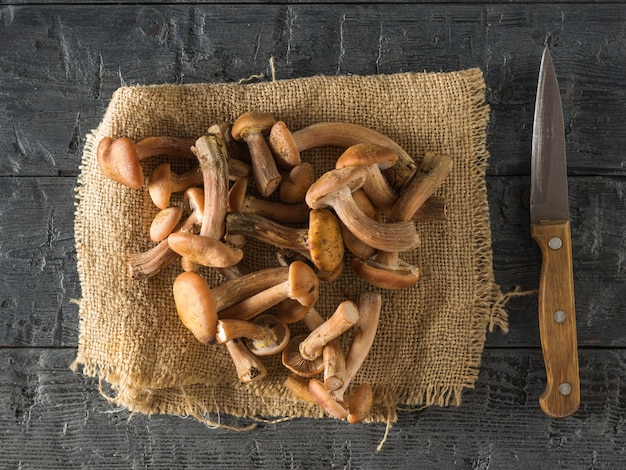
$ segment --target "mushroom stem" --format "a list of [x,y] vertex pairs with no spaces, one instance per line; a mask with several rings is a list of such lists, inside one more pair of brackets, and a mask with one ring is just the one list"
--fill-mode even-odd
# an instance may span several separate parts
[[316,379],[311,379],[309,382],[309,391],[315,402],[325,410],[329,414],[333,417],[339,419],[346,419],[349,413],[348,410],[339,403],[333,399],[330,393],[320,381]]
[[148,191],[152,200],[157,207],[161,209],[169,207],[171,194],[185,190],[190,187],[197,186],[202,184],[202,175],[197,168],[189,171],[180,175],[175,173],[171,169],[171,164],[166,162],[161,164],[156,167],[150,176],[148,184]]
[[277,340],[269,328],[262,326],[250,321],[234,319],[220,319],[217,323],[217,329],[216,338],[218,343],[223,344],[235,338],[246,338],[255,340],[268,342]]
[[419,168],[402,192],[394,206],[388,218],[392,221],[406,221],[412,219],[417,211],[441,184],[450,172],[453,165],[453,160],[448,156],[431,152],[427,152]]
[[347,404],[348,406],[349,413],[346,420],[351,424],[356,424],[361,422],[367,418],[370,414],[373,403],[373,390],[369,383],[363,381],[359,386],[353,395],[349,399]]
[[300,377],[294,374],[290,374],[284,382],[285,387],[289,390],[298,398],[309,403],[317,404],[314,398],[309,391],[308,382],[305,378]]
[[212,290],[212,295],[215,302],[217,311],[219,312],[249,297],[270,287],[285,281],[288,277],[289,267],[276,267],[274,268],[268,268],[243,275],[242,276],[230,279],[216,286]]
[[[336,337],[323,346],[322,352],[322,356],[324,364],[324,383],[327,389],[331,391],[337,390],[343,386],[345,371],[345,358],[339,341]],[[319,314],[315,308],[310,308],[302,319],[305,324],[312,332],[324,324],[324,318]]]
[[240,210],[244,212],[256,214],[281,223],[292,223],[296,224],[308,221],[310,209],[305,203],[296,203],[290,204],[271,201],[260,199],[250,195],[246,195]]
[[358,302],[359,316],[358,322],[355,326],[351,344],[345,359],[346,366],[343,386],[332,395],[337,399],[343,401],[343,397],[351,382],[367,357],[375,338],[379,322],[380,313],[382,304],[382,298],[381,294],[373,292],[362,292],[359,296]]
[[302,163],[292,168],[286,177],[284,177],[281,183],[279,191],[279,197],[282,202],[291,204],[303,202],[305,199],[306,192],[315,179],[315,175],[313,167],[309,162],[302,162]]
[[323,209],[314,209],[309,211],[309,227],[305,229],[298,229],[286,226],[257,215],[240,212],[234,212],[228,213],[226,218],[227,232],[231,234],[254,238],[265,243],[271,244],[279,248],[292,250],[300,252],[307,252],[315,265],[321,272],[333,272],[342,263],[344,255],[344,247],[339,223],[335,217],[330,211]]
[[195,234],[180,231],[171,233],[168,237],[168,242],[171,249],[189,261],[206,267],[225,268],[234,266],[243,259],[243,251],[238,248],[230,246],[217,239]]
[[301,342],[299,347],[301,354],[305,359],[310,360],[320,356],[323,347],[332,340],[338,337],[356,324],[359,318],[359,313],[357,305],[349,299],[341,303],[330,318],[316,328]]
[[204,214],[200,231],[200,235],[218,240],[223,237],[225,230],[225,217],[228,205],[228,156],[224,143],[219,134],[210,134],[198,138],[192,150],[198,159],[203,177],[204,191]]
[[300,152],[316,147],[325,146],[335,146],[345,148],[361,143],[370,143],[387,147],[395,151],[398,155],[398,163],[384,172],[393,188],[399,189],[415,170],[416,166],[413,159],[399,144],[389,137],[373,129],[356,124],[345,122],[320,122],[294,132],[293,137]]
[[252,354],[242,341],[238,339],[234,339],[225,343],[227,349],[234,363],[239,380],[243,383],[252,383],[257,382],[267,377],[268,373],[266,368],[259,358]]
[[308,265],[297,261],[290,264],[288,279],[280,283],[251,296],[225,309],[220,312],[220,319],[233,318],[237,319],[248,320],[268,309],[276,305],[287,298],[293,298],[298,300],[302,305],[313,306],[317,300],[319,292],[319,282],[313,270]]

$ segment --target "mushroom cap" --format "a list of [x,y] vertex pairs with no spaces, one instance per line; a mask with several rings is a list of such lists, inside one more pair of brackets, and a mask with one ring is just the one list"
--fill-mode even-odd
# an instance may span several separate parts
[[240,141],[245,140],[248,134],[257,133],[264,133],[270,130],[276,121],[274,117],[269,113],[257,111],[248,111],[240,115],[234,123],[231,129],[231,133],[234,139]]
[[346,420],[351,424],[356,424],[361,422],[369,416],[370,414],[373,403],[373,390],[369,383],[363,382],[358,387],[354,394],[349,398],[347,403],[349,412]]
[[177,253],[195,263],[205,266],[219,268],[233,267],[243,259],[243,251],[238,248],[230,246],[218,240],[207,237],[186,232],[173,232],[167,238],[170,248]]
[[307,306],[304,306],[294,299],[288,298],[279,303],[276,307],[276,317],[281,321],[288,324],[297,322],[303,319],[306,314],[311,308]]
[[150,176],[148,183],[148,191],[152,200],[157,207],[161,209],[168,208],[173,186],[171,166],[169,163],[162,163],[156,167]]
[[302,305],[311,307],[317,302],[319,294],[319,280],[313,269],[303,262],[299,261],[294,261],[289,267],[288,281],[289,285],[289,297],[298,300]]
[[343,261],[345,250],[341,231],[341,227],[337,218],[329,209],[314,209],[310,211],[309,219],[308,238],[308,245],[311,258],[317,269],[323,272],[331,272],[336,270]]
[[251,352],[258,356],[267,356],[281,353],[287,346],[291,337],[289,328],[285,323],[279,320],[276,316],[269,314],[262,314],[255,317],[253,321],[256,324],[268,329],[271,334],[271,340],[259,340],[249,339],[246,343]]
[[382,170],[388,169],[394,165],[398,159],[398,153],[387,147],[381,145],[369,143],[360,143],[348,147],[341,156],[337,159],[335,167],[340,168],[348,166],[361,165],[370,166],[376,164]]
[[115,181],[125,185],[133,189],[141,189],[143,182],[143,172],[135,143],[130,138],[124,137],[113,139],[110,137],[104,137],[99,143],[97,149],[97,160],[102,173],[107,177]]
[[285,203],[302,203],[305,199],[306,193],[315,180],[315,173],[312,164],[308,162],[303,162],[291,169],[287,178],[283,178],[280,186],[279,195],[280,200]]
[[334,193],[347,188],[352,192],[364,185],[367,174],[366,168],[362,166],[351,166],[342,168],[330,170],[321,176],[311,185],[306,194],[305,200],[308,206],[313,209],[327,207],[326,198]]
[[399,261],[397,266],[391,266],[380,263],[373,259],[364,260],[357,258],[353,258],[350,263],[353,271],[362,279],[367,281],[373,285],[385,289],[398,289],[409,288],[415,285],[419,279],[419,268],[410,265],[404,262]]
[[184,208],[188,215],[194,215],[197,219],[200,224],[203,218],[204,208],[204,189],[197,187],[191,187],[186,190],[183,194],[183,204]]
[[287,346],[282,353],[282,361],[284,366],[298,376],[309,378],[314,377],[323,372],[324,364],[322,356],[310,361],[303,358],[300,353],[299,346],[300,342],[305,339],[308,335],[299,335],[291,338]]
[[301,164],[301,157],[296,143],[291,132],[284,122],[279,120],[271,127],[268,139],[268,144],[276,158],[276,162],[279,167],[286,169],[290,169]]
[[196,339],[202,343],[207,344],[211,344],[215,343],[218,317],[208,284],[199,274],[190,271],[179,274],[175,280],[173,286],[174,299],[179,318],[185,327],[190,330]]
[[151,224],[149,232],[151,240],[157,243],[165,239],[175,228],[181,220],[183,212],[182,208],[178,206],[173,206],[166,208],[159,211],[154,218]]

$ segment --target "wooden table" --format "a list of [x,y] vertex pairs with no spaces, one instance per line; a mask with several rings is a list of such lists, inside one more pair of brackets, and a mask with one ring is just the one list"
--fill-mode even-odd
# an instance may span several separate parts
[[[626,171],[624,151],[626,144],[626,5],[621,2],[403,3],[249,2],[146,4],[124,2],[71,4],[18,0],[0,5],[0,276],[0,468],[286,468],[623,468],[626,457]],[[68,369],[77,352],[79,287],[73,236],[74,189],[86,133],[98,124],[114,90],[121,85],[234,81],[260,74],[271,79],[270,57],[274,60],[276,80],[323,74],[376,74],[409,71],[448,71],[478,66],[484,71],[492,113],[489,129],[490,166],[487,179],[493,230],[494,268],[503,290],[537,288],[540,254],[529,234],[528,196],[533,109],[541,52],[549,44],[562,90],[566,130],[582,392],[581,409],[571,418],[551,421],[538,406],[545,375],[539,342],[535,295],[518,297],[509,302],[510,332],[489,334],[477,385],[465,392],[461,407],[402,411],[379,452],[375,451],[386,433],[385,424],[350,426],[331,420],[303,420],[261,425],[248,433],[209,428],[189,418],[132,415],[109,404],[98,392],[98,383]]]

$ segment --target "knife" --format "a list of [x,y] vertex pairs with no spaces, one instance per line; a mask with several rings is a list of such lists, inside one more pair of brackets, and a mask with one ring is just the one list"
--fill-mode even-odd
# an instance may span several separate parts
[[571,415],[578,409],[580,402],[580,390],[571,241],[568,200],[567,175],[563,114],[558,83],[550,52],[546,46],[543,53],[538,82],[534,119],[532,147],[530,209],[532,237],[540,247],[542,256],[538,301],[539,330],[546,373],[546,388],[538,400],[542,409],[551,418],[563,418]]

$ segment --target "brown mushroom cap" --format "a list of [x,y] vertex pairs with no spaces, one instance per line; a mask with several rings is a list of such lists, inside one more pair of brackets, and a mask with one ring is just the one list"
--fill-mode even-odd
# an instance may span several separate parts
[[249,339],[246,343],[251,352],[258,356],[267,356],[281,353],[288,345],[290,338],[290,330],[286,324],[278,320],[276,316],[269,314],[261,314],[254,318],[253,323],[269,330],[271,334],[270,338],[258,339]]
[[246,140],[247,135],[253,133],[265,133],[270,130],[277,120],[269,113],[257,111],[248,111],[240,115],[231,128],[231,133],[234,139],[239,141]]
[[316,274],[305,262],[295,261],[289,266],[289,297],[295,299],[303,305],[311,307],[317,302],[319,294],[319,280]]
[[350,263],[352,270],[361,278],[378,287],[385,289],[400,289],[409,288],[415,285],[419,279],[419,268],[408,264],[400,260],[394,265],[389,265],[378,262],[374,259],[361,260],[363,259],[353,258]]
[[284,122],[279,120],[275,122],[271,128],[268,139],[268,144],[276,158],[276,162],[278,166],[285,169],[289,169],[301,164],[301,160],[299,151],[291,132]]
[[279,197],[282,202],[291,204],[296,203],[302,203],[305,199],[306,193],[315,180],[315,174],[313,166],[308,162],[302,162],[302,163],[292,168],[289,172],[288,176],[282,180],[279,191]]
[[182,208],[178,206],[172,206],[161,210],[157,213],[152,222],[150,228],[149,233],[151,240],[158,243],[166,238],[175,228],[181,220],[183,212]]
[[200,275],[194,272],[184,272],[178,275],[173,285],[173,289],[174,299],[179,317],[185,327],[190,330],[196,339],[202,343],[207,344],[212,344],[216,342],[217,318],[217,314],[208,284]]
[[240,262],[243,258],[243,251],[238,248],[230,246],[218,240],[203,236],[190,233],[180,232],[173,232],[168,237],[168,241],[170,248],[181,256],[188,258],[191,261],[200,265],[218,268],[224,268],[233,266]]
[[163,209],[168,207],[173,188],[173,183],[171,167],[170,163],[162,163],[155,168],[150,176],[148,183],[148,191],[151,198],[154,203],[158,208]]
[[351,424],[356,424],[361,422],[367,418],[370,414],[373,403],[373,390],[369,383],[363,381],[354,393],[348,400],[348,407],[349,413],[346,420]]
[[97,160],[103,174],[107,177],[115,181],[134,189],[141,189],[143,182],[143,172],[135,143],[130,138],[124,137],[113,139],[110,137],[104,137],[99,143],[97,149]]
[[335,167],[340,168],[348,166],[362,165],[366,166],[377,165],[382,170],[388,169],[394,165],[398,159],[397,152],[387,147],[381,145],[369,143],[360,143],[348,147],[341,156],[337,159]]
[[301,356],[299,348],[300,342],[306,338],[306,335],[299,335],[291,338],[286,348],[282,353],[282,359],[283,365],[298,376],[310,378],[318,375],[323,372],[324,368],[323,358],[320,356],[311,361],[305,359]]
[[345,250],[341,231],[341,227],[337,218],[332,212],[326,209],[314,209],[310,211],[308,235],[308,243],[310,255],[313,262],[318,269],[323,272],[334,272],[343,261]]
[[365,181],[367,172],[364,167],[354,166],[331,170],[325,173],[313,183],[307,192],[305,200],[311,209],[323,208],[327,207],[326,198],[331,194],[346,187],[352,192],[361,187]]

